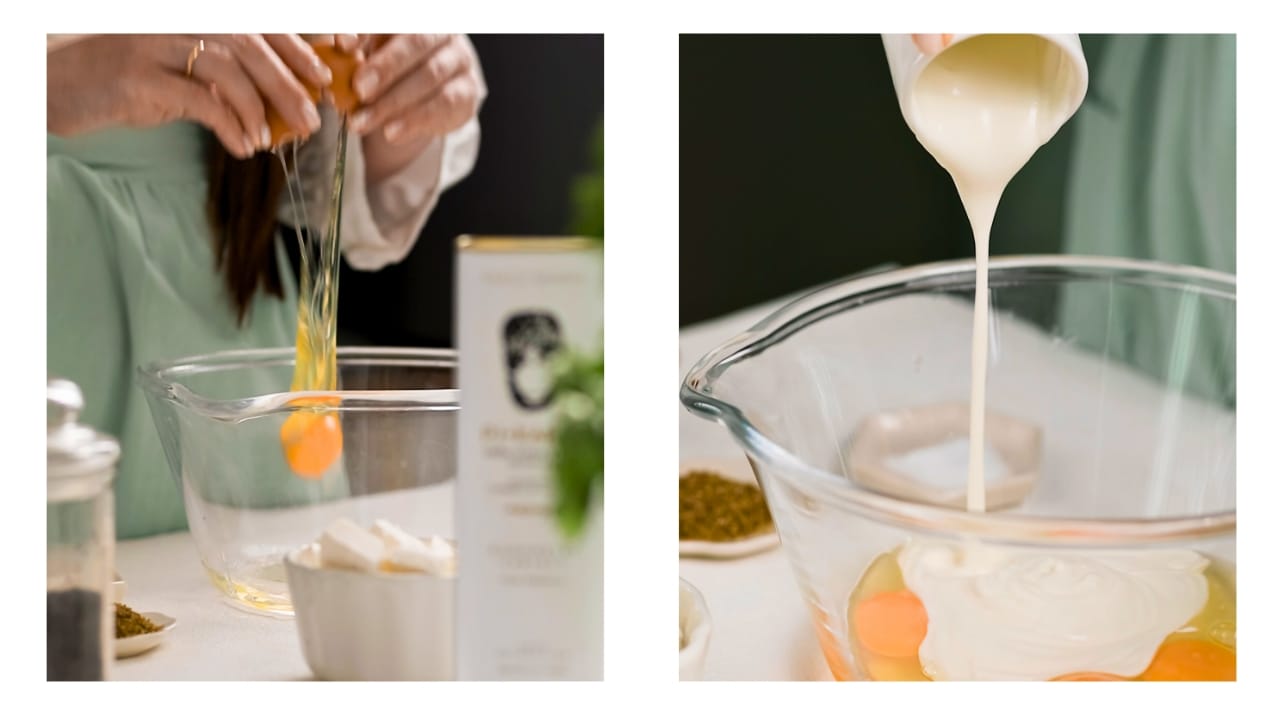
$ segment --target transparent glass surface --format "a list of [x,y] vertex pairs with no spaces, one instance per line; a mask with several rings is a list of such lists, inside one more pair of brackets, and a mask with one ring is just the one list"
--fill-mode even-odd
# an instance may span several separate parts
[[111,470],[106,470],[82,478],[50,479],[46,523],[47,545],[47,679],[73,681],[108,679],[114,656],[115,613],[111,592],[114,564],[114,532],[112,495],[110,487]]
[[[188,523],[202,562],[214,584],[241,606],[271,613],[292,614],[282,557],[288,552],[317,539],[328,523],[341,516],[365,525],[384,518],[414,534],[452,536],[452,490],[456,467],[456,360],[453,351],[385,348],[338,348],[339,390],[331,392],[281,392],[290,386],[294,359],[293,347],[218,353],[144,367],[138,371],[171,470],[182,491]],[[338,427],[320,438],[323,448],[340,442],[340,454],[318,474],[299,475],[281,433],[286,421],[303,414],[326,417]]]
[[[988,437],[997,475],[988,474],[988,491],[1012,478],[998,507],[984,514],[964,511],[974,274],[973,261],[927,265],[836,283],[795,301],[705,356],[684,379],[680,399],[691,412],[722,424],[744,450],[768,499],[788,559],[809,607],[827,662],[838,679],[945,679],[931,659],[899,649],[920,646],[919,635],[960,637],[959,628],[945,626],[943,607],[928,608],[927,624],[904,622],[902,643],[872,629],[858,635],[858,604],[876,595],[905,589],[897,552],[910,543],[940,543],[960,554],[977,547],[1057,559],[1148,558],[1168,550],[1192,550],[1204,559],[1209,597],[1201,613],[1170,633],[1170,640],[1204,640],[1215,653],[1210,670],[1177,669],[1201,680],[1222,671],[1228,654],[1234,677],[1235,608],[1235,277],[1198,269],[1119,259],[1048,256],[993,258],[987,399]],[[927,474],[917,464],[912,484],[898,486],[908,452],[949,443],[961,452],[935,455]],[[1092,629],[1051,629],[1049,625],[1034,638],[1039,653],[1051,655]],[[1058,602],[1091,603],[1087,577],[1063,593]],[[1149,657],[1121,634],[1090,640]],[[1125,679],[1147,678],[1172,652],[1165,643],[1149,669],[1119,674]],[[949,650],[980,665],[982,639]],[[907,613],[887,602],[888,615],[864,614],[901,620]],[[1152,599],[1167,610],[1175,597]]]

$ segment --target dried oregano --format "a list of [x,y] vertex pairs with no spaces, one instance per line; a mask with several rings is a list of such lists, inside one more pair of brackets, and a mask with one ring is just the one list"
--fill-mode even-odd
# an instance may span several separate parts
[[158,631],[160,627],[141,614],[121,603],[115,603],[116,629],[115,638],[123,638],[150,633]]
[[730,541],[769,531],[772,521],[763,495],[755,484],[738,482],[708,471],[692,471],[680,476],[680,540]]

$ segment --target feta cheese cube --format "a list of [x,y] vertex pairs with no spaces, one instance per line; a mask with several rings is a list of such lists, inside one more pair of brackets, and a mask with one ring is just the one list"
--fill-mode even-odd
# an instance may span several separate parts
[[324,567],[352,569],[367,572],[375,571],[385,554],[384,543],[379,537],[346,518],[340,518],[329,525],[320,538],[321,562]]

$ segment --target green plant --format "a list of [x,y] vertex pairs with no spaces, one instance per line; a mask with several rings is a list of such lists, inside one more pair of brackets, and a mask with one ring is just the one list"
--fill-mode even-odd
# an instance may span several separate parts
[[[604,456],[604,359],[602,343],[594,352],[564,352],[554,361],[553,370],[555,419],[552,462],[556,485],[556,518],[562,533],[569,539],[577,537],[584,527],[595,498],[603,493]],[[571,233],[594,239],[603,246],[604,223],[603,125],[599,124],[592,140],[593,170],[576,179],[571,192],[573,215]]]
[[562,532],[568,539],[576,537],[584,526],[596,495],[603,492],[604,456],[604,362],[602,353],[582,354],[568,350],[557,357],[553,366],[556,416],[552,462],[556,479],[556,518]]

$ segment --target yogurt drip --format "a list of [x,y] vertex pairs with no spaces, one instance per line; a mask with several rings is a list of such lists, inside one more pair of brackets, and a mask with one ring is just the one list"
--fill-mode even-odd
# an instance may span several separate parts
[[963,41],[944,51],[925,67],[916,83],[911,103],[918,140],[953,177],[973,230],[976,262],[975,303],[971,360],[970,440],[968,470],[967,508],[975,513],[985,511],[983,453],[985,438],[985,399],[989,292],[987,283],[990,231],[997,205],[1006,186],[1040,146],[1049,140],[1071,114],[1070,100],[1077,72],[1064,52],[1046,39],[1033,35],[980,35]]
[[[1069,551],[1017,550],[976,543],[911,542],[898,557],[905,585],[921,599],[929,618],[927,634],[918,651],[924,672],[934,679],[1047,679],[1086,670],[1131,678],[1143,672],[1163,640],[1190,620],[1207,601],[1206,560],[1192,551]],[[988,283],[989,235],[997,205],[1008,182],[1069,117],[1077,72],[1064,51],[1046,39],[1032,35],[986,35],[964,40],[936,56],[919,75],[908,111],[920,142],[952,176],[972,226],[976,256],[975,306],[971,354],[971,391],[967,507],[972,512],[985,512],[984,450],[989,298]]]

